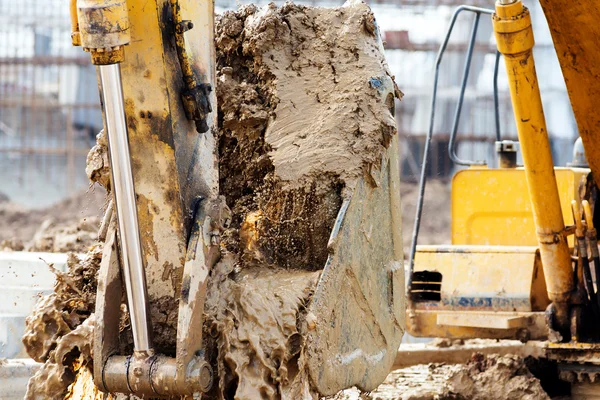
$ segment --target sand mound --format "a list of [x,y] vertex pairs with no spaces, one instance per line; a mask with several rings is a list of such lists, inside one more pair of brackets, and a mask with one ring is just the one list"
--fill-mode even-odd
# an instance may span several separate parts
[[100,219],[106,206],[107,198],[106,192],[102,187],[96,186],[91,189],[79,192],[63,201],[44,209],[27,209],[10,202],[0,202],[0,250],[64,252],[70,251],[85,252],[97,241],[97,233],[100,223]]

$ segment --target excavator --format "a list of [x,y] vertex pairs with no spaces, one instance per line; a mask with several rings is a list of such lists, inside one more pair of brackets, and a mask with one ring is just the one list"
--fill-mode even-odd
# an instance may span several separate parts
[[[494,10],[463,6],[457,12],[475,12],[474,32],[481,14],[492,18],[499,53],[504,56],[524,166],[516,166],[516,143],[498,141],[499,169],[473,163],[454,177],[452,193],[452,245],[416,247],[422,207],[418,207],[406,293],[400,227],[398,142],[393,138],[382,168],[384,178],[375,185],[358,184],[339,210],[328,245],[329,255],[307,310],[317,327],[305,340],[306,366],[312,385],[325,396],[354,385],[366,391],[374,389],[390,371],[405,328],[411,335],[428,337],[548,340],[547,356],[559,364],[561,378],[573,383],[573,398],[594,392],[599,372],[600,270],[596,227],[600,219],[596,206],[597,190],[593,177],[600,173],[600,146],[594,130],[600,125],[592,103],[600,93],[596,70],[599,6],[588,0],[542,0],[569,92],[589,167],[579,151],[579,163],[566,168],[554,168],[532,54],[534,41],[529,12],[520,0],[497,0]],[[99,274],[95,315],[93,379],[100,391],[147,397],[181,398],[210,392],[216,374],[205,354],[202,325],[208,275],[219,258],[219,237],[228,215],[219,201],[218,156],[216,146],[216,119],[214,21],[214,3],[208,0],[71,0],[72,43],[88,52],[97,67],[105,130],[108,138],[116,221],[108,227]],[[177,303],[176,352],[162,355],[153,345],[151,314],[162,306],[166,297]],[[123,354],[118,337],[123,292],[133,335],[133,352]],[[339,285],[349,272],[359,277],[360,286]],[[421,181],[421,201],[424,193],[427,161],[425,156]],[[160,279],[165,273],[177,279]],[[373,229],[364,235],[366,223]]]
[[[599,347],[600,267],[597,226],[600,221],[596,178],[600,172],[599,144],[597,135],[598,119],[591,106],[599,92],[596,63],[598,53],[593,44],[600,34],[594,18],[600,14],[600,5],[591,1],[540,0],[547,19],[581,137],[575,143],[573,162],[565,167],[554,167],[533,57],[534,40],[529,11],[520,0],[497,0],[494,9],[465,6],[457,8],[437,59],[437,72],[457,16],[462,13],[474,13],[474,21],[463,74],[463,80],[448,151],[455,164],[467,166],[452,177],[451,214],[451,244],[438,246],[417,246],[428,160],[426,147],[420,183],[420,195],[409,262],[410,266],[407,293],[407,332],[422,337],[518,339],[543,341],[547,358],[557,363],[560,379],[571,383],[571,396],[575,399],[600,398],[600,386],[598,380],[600,369]],[[500,56],[505,62],[519,144],[501,139],[498,120],[497,85],[495,81],[497,168],[488,167],[485,161],[462,160],[457,156],[455,146],[456,132],[479,20],[481,15],[490,15],[497,43],[496,78]],[[521,150],[523,165],[517,165],[517,146]],[[434,117],[436,92],[434,88],[431,121]],[[427,142],[431,140],[431,127]]]

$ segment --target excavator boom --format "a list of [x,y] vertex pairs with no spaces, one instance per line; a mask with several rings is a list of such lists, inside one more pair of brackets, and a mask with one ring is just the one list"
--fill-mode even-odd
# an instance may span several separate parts
[[588,164],[595,178],[600,176],[600,137],[597,130],[600,125],[600,116],[597,111],[597,105],[596,100],[600,99],[600,55],[598,51],[597,44],[600,37],[600,27],[598,23],[600,16],[600,5],[597,1],[581,0],[539,0],[545,15],[550,29],[556,51],[562,70],[571,104],[577,123],[579,134],[582,139]]

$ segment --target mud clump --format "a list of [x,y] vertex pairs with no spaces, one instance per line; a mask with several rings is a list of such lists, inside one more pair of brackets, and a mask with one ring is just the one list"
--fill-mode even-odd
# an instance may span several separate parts
[[54,252],[86,252],[97,240],[97,235],[100,224],[100,218],[96,217],[90,217],[81,220],[75,224],[70,223],[62,224],[57,224],[52,218],[44,221],[34,236],[30,244],[26,247],[27,251]]
[[[300,6],[289,3],[280,8],[270,5],[260,9],[251,5],[223,14],[217,21],[216,31],[219,117],[220,186],[234,215],[234,230],[229,237],[228,249],[244,253],[242,259],[255,259],[257,250],[268,264],[297,269],[320,269],[327,258],[326,244],[342,200],[353,189],[358,177],[369,178],[369,170],[380,162],[382,153],[397,130],[393,113],[394,95],[383,97],[379,89],[385,84],[395,87],[384,58],[380,40],[374,31],[365,26],[365,21],[373,21],[373,15],[365,3],[351,2],[342,7],[330,9]],[[256,248],[248,249],[247,241],[240,246],[240,236],[257,236]],[[244,223],[254,229],[239,232]]]
[[[327,244],[342,202],[351,194],[359,179],[372,180],[371,171],[377,168],[397,128],[393,113],[395,98],[401,96],[389,72],[372,12],[364,2],[352,1],[341,7],[328,9],[287,4],[279,8],[272,4],[261,8],[251,5],[224,14],[217,19],[216,29],[220,188],[233,215],[232,224],[223,236],[224,256],[214,269],[209,282],[205,326],[208,347],[215,350],[209,355],[219,376],[219,384],[212,394],[221,399],[272,399],[317,398],[318,394],[310,387],[303,362],[304,339],[307,327],[304,313],[328,256]],[[391,94],[383,89],[392,87]]]
[[80,370],[84,369],[88,369],[92,362],[92,339],[94,324],[94,316],[88,318],[80,325],[70,332],[59,338],[56,343],[56,347],[51,353],[44,364],[29,381],[24,400],[60,400],[64,399],[69,387],[75,380],[76,373]]
[[[362,393],[355,388],[342,391],[330,399],[337,400],[460,400],[514,399],[545,400],[551,398],[544,390],[540,382],[527,367],[528,360],[515,355],[507,355],[503,356],[495,355],[485,356],[480,353],[474,353],[470,361],[465,364],[444,364],[436,363],[416,365],[392,371],[381,385],[370,393]],[[556,382],[559,377],[554,374]],[[562,391],[560,394],[569,394]]]
[[67,262],[68,271],[64,273],[56,271],[57,281],[53,292],[40,300],[33,312],[26,320],[26,329],[23,340],[27,353],[35,360],[44,364],[40,370],[30,379],[26,399],[62,399],[69,385],[74,381],[76,369],[92,363],[91,344],[94,321],[92,312],[95,306],[97,275],[102,253],[100,246],[95,246],[82,259],[71,252]]
[[521,357],[514,355],[499,356],[497,355],[485,356],[479,353],[475,353],[467,364],[462,368],[452,373],[448,380],[446,396],[454,396],[459,399],[482,400],[493,398],[501,400],[506,399],[544,400],[550,398],[543,388],[540,382],[529,370]]
[[229,398],[222,388],[235,388],[235,399],[277,398],[303,398],[298,392],[290,393],[302,387],[291,383],[304,378],[299,363],[303,343],[301,333],[304,328],[297,323],[302,319],[303,311],[309,301],[319,276],[319,272],[303,271],[288,271],[281,269],[247,268],[236,274],[235,279],[224,278],[231,275],[235,264],[233,257],[226,257],[217,267],[214,274],[223,278],[213,282],[209,288],[206,311],[210,316],[209,335],[218,336],[216,354],[219,380],[217,390],[222,397]]

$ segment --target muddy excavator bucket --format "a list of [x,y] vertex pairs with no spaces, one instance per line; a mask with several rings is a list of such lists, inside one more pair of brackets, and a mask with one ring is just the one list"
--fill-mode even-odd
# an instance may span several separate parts
[[[301,6],[246,8],[222,18],[214,41],[213,2],[188,0],[154,1],[92,0],[75,2],[74,44],[78,37],[98,67],[108,143],[98,145],[98,153],[108,152],[112,179],[104,179],[114,195],[113,211],[107,212],[104,250],[98,278],[94,340],[94,384],[103,392],[167,398],[204,394],[211,398],[286,398],[286,385],[301,376],[303,394],[331,395],[352,385],[368,391],[380,384],[391,370],[404,330],[405,303],[399,180],[398,139],[396,133],[395,98],[400,96],[383,55],[383,46],[374,17],[365,2],[351,1],[339,9],[314,9]],[[132,333],[119,328],[125,304]],[[332,32],[313,37],[321,25]],[[247,63],[250,52],[256,61]],[[99,23],[105,31],[96,34]]]
[[311,379],[319,392],[325,395],[333,394],[343,388],[354,386],[367,391],[374,389],[388,374],[392,366],[405,329],[405,293],[399,188],[398,143],[396,136],[383,158],[381,170],[371,173],[376,178],[372,184],[361,179],[351,197],[344,202],[338,214],[328,245],[330,253],[308,310],[307,364]]

